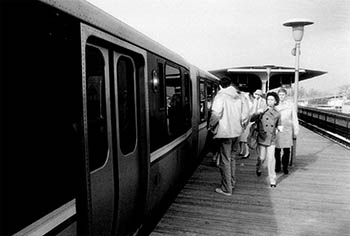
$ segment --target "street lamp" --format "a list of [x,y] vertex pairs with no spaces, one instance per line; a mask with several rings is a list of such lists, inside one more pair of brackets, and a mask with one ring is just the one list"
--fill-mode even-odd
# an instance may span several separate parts
[[313,22],[307,19],[293,19],[285,22],[283,25],[288,27],[292,27],[293,35],[293,37],[295,41],[295,55],[294,52],[294,48],[292,53],[295,57],[296,55],[295,64],[295,72],[294,91],[294,104],[297,110],[298,94],[299,74],[299,68],[300,48],[301,40],[302,40],[304,32],[304,26],[313,24]]
[[[299,67],[300,47],[301,41],[303,37],[304,31],[304,26],[313,24],[313,22],[307,19],[291,19],[282,24],[287,27],[292,27],[293,35],[293,37],[295,41],[295,52],[293,48],[292,55],[296,56],[295,63],[295,72],[294,91],[294,104],[296,112],[297,112],[298,104],[298,94],[299,72]],[[293,147],[291,161],[290,165],[292,165],[294,158],[295,160],[296,154],[296,137],[293,133]]]

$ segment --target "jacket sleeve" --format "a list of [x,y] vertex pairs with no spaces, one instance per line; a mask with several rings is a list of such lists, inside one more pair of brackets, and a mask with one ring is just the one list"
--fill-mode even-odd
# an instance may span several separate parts
[[242,112],[241,117],[241,121],[243,125],[248,123],[250,114],[250,110],[248,100],[245,98],[243,98],[241,103],[242,107],[241,112]]
[[208,129],[212,131],[215,131],[217,127],[219,122],[219,118],[214,114],[216,113],[213,113],[210,118],[209,121],[209,125]]
[[254,121],[258,120],[259,117],[261,113],[253,113],[250,119],[251,122],[256,122]]
[[220,120],[222,118],[223,112],[223,101],[220,96],[216,96],[214,99],[212,107],[212,115],[214,115]]
[[292,115],[293,129],[294,135],[297,136],[299,132],[299,123],[297,113],[296,106],[293,105],[292,110]]

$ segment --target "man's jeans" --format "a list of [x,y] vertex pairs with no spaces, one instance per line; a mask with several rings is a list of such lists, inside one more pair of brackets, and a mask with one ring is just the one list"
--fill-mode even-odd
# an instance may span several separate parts
[[222,179],[221,182],[221,188],[224,192],[228,193],[232,193],[233,188],[235,187],[236,179],[235,174],[236,170],[236,166],[235,153],[233,152],[233,148],[237,139],[238,138],[222,138],[221,140],[220,138],[221,143],[220,148],[220,163],[219,167]]

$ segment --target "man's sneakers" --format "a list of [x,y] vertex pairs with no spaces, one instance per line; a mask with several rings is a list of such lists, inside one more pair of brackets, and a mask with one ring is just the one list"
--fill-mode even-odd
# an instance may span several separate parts
[[221,188],[217,188],[216,187],[215,192],[222,194],[226,196],[231,196],[232,194],[233,193],[224,192]]

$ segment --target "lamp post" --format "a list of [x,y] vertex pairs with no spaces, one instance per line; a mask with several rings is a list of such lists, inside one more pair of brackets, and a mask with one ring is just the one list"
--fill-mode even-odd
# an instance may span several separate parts
[[313,24],[313,22],[307,19],[293,19],[285,22],[283,25],[288,27],[292,27],[293,35],[293,37],[295,41],[295,56],[294,53],[294,48],[292,52],[292,53],[295,57],[296,55],[295,62],[295,72],[294,91],[294,104],[296,109],[297,109],[298,95],[299,75],[299,67],[300,51],[300,47],[301,41],[303,37],[304,31],[304,26]]
[[271,69],[275,67],[276,66],[272,65],[268,64],[270,65],[264,65],[264,66],[266,69],[267,78],[266,81],[267,79],[266,84],[267,82],[266,88],[266,92],[267,92],[269,91],[270,83]]
[[[295,59],[295,72],[294,91],[294,104],[296,112],[297,112],[298,104],[298,96],[299,74],[299,68],[300,48],[301,40],[302,40],[304,32],[304,26],[313,24],[313,22],[307,19],[291,19],[282,24],[287,27],[292,27],[293,37],[295,41],[295,52],[293,48],[292,53],[296,58]],[[293,133],[293,147],[291,160],[290,165],[292,165],[294,158],[295,160],[296,154],[296,137]]]

